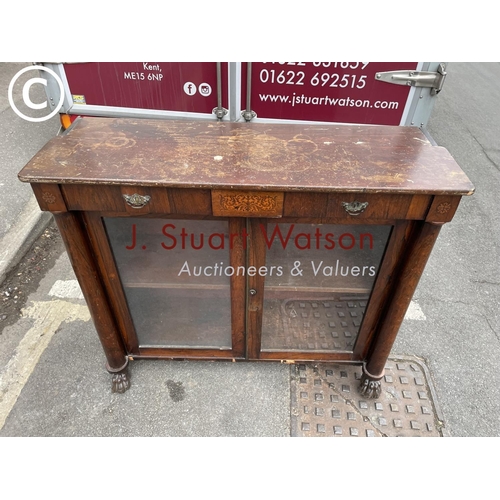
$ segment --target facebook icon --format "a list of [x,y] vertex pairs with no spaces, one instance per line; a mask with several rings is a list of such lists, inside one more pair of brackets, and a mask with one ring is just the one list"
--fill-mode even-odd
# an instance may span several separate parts
[[183,88],[185,93],[190,96],[194,95],[197,91],[197,87],[191,82],[186,82]]

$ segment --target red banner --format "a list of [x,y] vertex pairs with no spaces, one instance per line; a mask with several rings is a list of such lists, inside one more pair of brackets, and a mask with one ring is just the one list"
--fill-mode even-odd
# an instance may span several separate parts
[[[64,68],[74,102],[80,104],[186,112],[209,113],[217,106],[217,70],[215,62],[159,62],[153,63],[147,62],[113,63],[87,63],[65,64]],[[222,64],[222,84],[223,106],[227,108],[227,64]]]
[[[384,63],[348,62],[253,62],[252,66],[251,107],[259,118],[318,121],[345,123],[399,125],[411,87],[388,84],[377,80],[375,75],[379,72],[398,70],[416,70],[418,62]],[[241,107],[245,109],[247,64],[243,63],[242,68],[243,89]]]

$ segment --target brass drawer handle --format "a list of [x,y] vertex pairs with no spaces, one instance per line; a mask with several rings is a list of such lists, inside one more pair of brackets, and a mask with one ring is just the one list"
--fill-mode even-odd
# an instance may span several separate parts
[[143,207],[150,201],[151,197],[147,195],[143,196],[136,193],[132,195],[123,194],[123,196],[127,204],[132,207],[137,209]]
[[350,203],[346,202],[342,202],[342,206],[343,206],[345,210],[349,215],[356,216],[364,212],[368,205],[368,202],[363,202],[355,201]]

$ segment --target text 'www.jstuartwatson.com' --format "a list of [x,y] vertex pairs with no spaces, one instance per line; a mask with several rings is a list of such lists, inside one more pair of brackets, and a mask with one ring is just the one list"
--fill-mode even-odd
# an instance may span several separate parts
[[396,110],[399,106],[399,102],[384,101],[382,100],[372,101],[368,99],[355,99],[348,97],[310,96],[303,94],[298,94],[294,92],[293,95],[273,94],[259,94],[259,98],[261,102],[280,103],[289,104],[293,107],[297,105],[308,105],[331,106],[358,108],[364,108],[387,109]]

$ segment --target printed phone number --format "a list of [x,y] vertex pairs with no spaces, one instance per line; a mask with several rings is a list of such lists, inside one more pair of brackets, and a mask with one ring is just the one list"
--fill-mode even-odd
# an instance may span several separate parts
[[[338,88],[354,88],[361,89],[365,88],[367,75],[362,75],[321,71],[317,71],[312,77],[308,78],[305,72],[301,70],[297,71],[290,69],[269,69],[265,68],[260,71],[259,76],[260,82],[266,84],[266,83],[283,85],[304,85],[308,83],[312,86],[316,86]],[[370,64],[366,62],[315,62],[311,63],[297,62],[276,63],[276,64],[291,66],[306,66],[306,64],[311,64],[316,68],[350,69],[353,70],[359,69],[363,70]]]

